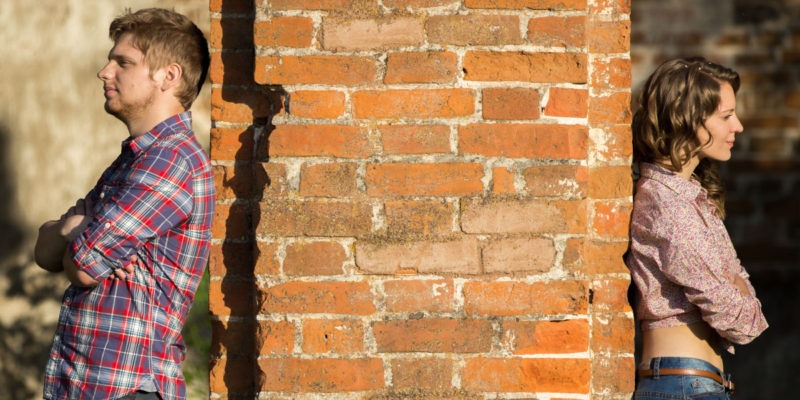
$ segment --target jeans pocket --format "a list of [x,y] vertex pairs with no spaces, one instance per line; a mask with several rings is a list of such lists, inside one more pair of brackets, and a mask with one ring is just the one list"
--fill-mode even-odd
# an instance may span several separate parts
[[689,398],[696,400],[725,400],[729,398],[723,386],[714,380],[709,378],[698,377],[696,378],[692,378],[688,386],[690,389]]

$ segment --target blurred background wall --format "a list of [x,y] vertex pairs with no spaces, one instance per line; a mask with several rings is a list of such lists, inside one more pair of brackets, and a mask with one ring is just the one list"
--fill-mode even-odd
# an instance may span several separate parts
[[660,62],[672,57],[700,55],[740,71],[742,86],[737,96],[737,111],[746,130],[737,136],[732,160],[723,166],[723,175],[726,182],[728,215],[726,222],[743,265],[748,269],[771,328],[749,346],[738,347],[736,357],[728,357],[725,364],[734,372],[737,385],[736,399],[794,398],[796,390],[790,391],[796,368],[800,363],[800,319],[797,311],[800,305],[800,140],[800,0],[631,0],[633,95],[638,95],[642,82]]
[[[105,64],[112,43],[108,38],[108,24],[127,7],[133,9],[156,6],[174,9],[189,16],[205,33],[209,30],[208,2],[193,0],[40,0],[3,0],[0,6],[0,107],[0,398],[17,400],[41,398],[41,379],[59,310],[60,300],[67,283],[63,275],[52,275],[41,270],[32,262],[32,248],[38,226],[46,220],[56,218],[91,188],[102,170],[119,152],[119,143],[127,137],[126,126],[104,112],[102,86],[95,73]],[[207,397],[207,352],[208,344],[198,343],[208,339],[207,290],[201,290],[185,332],[187,341],[194,341],[185,371],[192,384],[192,398]],[[193,107],[195,130],[204,146],[208,144],[210,89],[208,85]]]

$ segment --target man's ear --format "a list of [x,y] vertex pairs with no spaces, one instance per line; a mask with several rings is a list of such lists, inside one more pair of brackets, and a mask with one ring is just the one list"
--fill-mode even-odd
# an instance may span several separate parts
[[165,91],[173,88],[177,88],[181,83],[182,73],[182,69],[180,65],[176,63],[171,63],[162,69],[164,72],[164,78],[162,82],[161,88]]

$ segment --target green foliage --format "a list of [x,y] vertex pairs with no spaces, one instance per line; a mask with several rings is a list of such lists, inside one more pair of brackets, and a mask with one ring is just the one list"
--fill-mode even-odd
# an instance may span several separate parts
[[199,398],[208,396],[208,364],[211,341],[211,327],[208,310],[209,292],[209,276],[207,268],[196,291],[195,300],[187,318],[183,331],[183,335],[187,348],[187,358],[183,365],[183,370],[187,385],[188,398]]

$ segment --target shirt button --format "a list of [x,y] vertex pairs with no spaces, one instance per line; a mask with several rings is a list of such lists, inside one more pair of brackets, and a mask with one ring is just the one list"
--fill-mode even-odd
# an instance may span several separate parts
[[109,229],[111,226],[112,225],[108,222],[107,222],[104,224],[104,228]]
[[101,192],[99,196],[102,200],[105,196],[105,192]]

